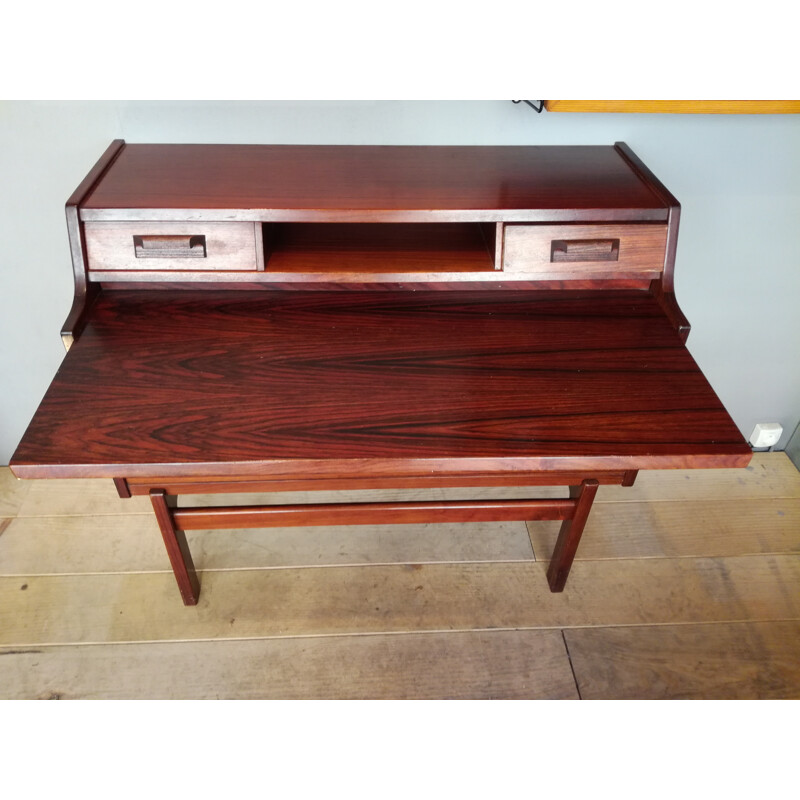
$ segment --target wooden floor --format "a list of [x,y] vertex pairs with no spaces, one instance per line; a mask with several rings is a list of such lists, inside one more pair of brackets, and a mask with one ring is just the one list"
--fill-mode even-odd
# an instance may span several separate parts
[[[183,607],[147,499],[118,499],[110,480],[17,481],[7,468],[0,468],[0,698],[800,698],[800,475],[784,453],[757,454],[747,470],[641,472],[634,488],[601,487],[565,593],[550,594],[544,575],[559,523],[379,526],[201,532],[188,535],[203,587],[198,607]],[[357,493],[372,497],[540,496],[543,490],[493,490]],[[274,495],[272,502],[309,500],[308,494]]]

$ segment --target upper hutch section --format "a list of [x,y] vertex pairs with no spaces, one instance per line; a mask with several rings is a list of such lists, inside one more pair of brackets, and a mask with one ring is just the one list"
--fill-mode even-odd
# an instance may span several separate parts
[[129,145],[120,142],[109,164],[78,204],[78,218],[83,227],[87,280],[103,284],[171,282],[310,284],[483,283],[487,285],[557,284],[644,287],[664,273],[673,211],[678,204],[626,146],[418,147],[393,146]]
[[398,146],[174,145],[126,144],[104,176],[81,204],[81,220],[172,220],[177,219],[318,222],[403,222],[449,221],[492,222],[666,220],[666,207],[615,146],[416,147]]

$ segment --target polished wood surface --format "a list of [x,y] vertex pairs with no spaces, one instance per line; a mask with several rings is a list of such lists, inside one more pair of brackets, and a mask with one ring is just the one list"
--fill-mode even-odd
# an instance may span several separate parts
[[667,232],[667,225],[636,224],[618,225],[539,225],[509,224],[504,227],[503,272],[533,273],[544,279],[576,279],[593,277],[612,278],[630,277],[657,278],[663,270]]
[[266,267],[267,271],[281,273],[302,272],[306,273],[323,272],[331,279],[331,274],[348,273],[381,273],[492,272],[495,268],[492,252],[484,234],[484,226],[476,223],[344,224],[297,223],[276,225],[276,230],[270,237],[272,248]]
[[[84,224],[88,270],[234,270],[251,271],[257,269],[257,243],[263,247],[260,236],[256,239],[256,224],[245,222],[220,223],[216,222],[140,222],[112,223],[99,222]],[[202,240],[202,246],[190,247],[192,240]],[[159,249],[158,244],[170,245],[170,250]],[[137,240],[141,240],[141,246],[136,246]]]
[[253,476],[291,479],[505,474],[519,471],[600,470],[693,466],[734,466],[747,464],[752,453],[653,297],[648,292],[437,292],[218,293],[164,292],[106,292],[96,304],[83,335],[69,353],[11,462],[20,477],[73,476]]
[[177,530],[209,530],[214,529],[328,525],[418,524],[426,523],[545,520],[565,520],[573,518],[577,506],[574,501],[562,499],[536,499],[532,500],[507,500],[437,501],[385,503],[377,502],[254,506],[214,506],[176,509],[172,516]]
[[114,140],[86,176],[67,201],[65,209],[74,281],[74,294],[72,306],[61,330],[62,341],[66,349],[70,348],[76,336],[80,334],[85,323],[86,312],[99,294],[99,286],[87,281],[85,247],[82,227],[79,217],[79,205],[108,170],[122,151],[125,144],[123,140]]
[[612,146],[557,146],[451,147],[127,144],[104,179],[81,206],[81,219],[234,219],[345,222],[368,221],[444,221],[565,220],[666,219],[666,209],[651,188],[631,171],[619,152]]
[[[585,477],[584,472],[557,472],[542,472],[532,475],[526,473],[458,474],[419,475],[411,477],[383,477],[333,478],[311,477],[303,479],[269,478],[258,480],[246,479],[236,476],[209,476],[201,479],[181,477],[159,478],[159,486],[164,488],[168,494],[178,495],[224,493],[295,492],[342,490],[365,491],[387,489],[429,489],[434,488],[563,486],[580,483]],[[633,485],[628,480],[631,473],[621,470],[592,472],[601,485]],[[134,496],[148,493],[154,479],[145,477],[135,477],[125,480],[125,490]]]
[[[660,278],[659,291],[668,294],[674,293],[674,275],[681,207],[679,202],[669,190],[625,142],[617,142],[614,147],[630,167],[655,193],[668,210],[667,219],[667,238],[663,272]],[[672,303],[677,307],[673,296]]]
[[[75,333],[86,327],[61,368],[11,462],[20,477],[112,477],[120,497],[149,494],[185,604],[197,605],[200,586],[183,530],[205,528],[558,519],[564,521],[547,574],[552,592],[562,591],[598,485],[632,485],[640,468],[745,466],[751,451],[683,345],[688,329],[671,287],[680,205],[623,142],[612,147],[394,147],[131,145],[115,142],[67,205],[76,269]],[[420,501],[176,508],[176,494],[212,492],[550,485],[572,485],[571,499]]]
[[185,534],[174,525],[173,512],[170,507],[170,501],[174,506],[174,499],[168,498],[164,490],[151,490],[149,494],[155,515],[179,589],[184,605],[196,605],[199,598],[200,586],[199,581]]
[[565,275],[558,279],[545,278],[534,273],[490,271],[449,272],[413,272],[395,273],[373,272],[335,272],[330,269],[324,272],[275,272],[268,270],[260,272],[169,271],[97,271],[89,273],[89,278],[103,288],[120,289],[243,289],[337,291],[344,289],[351,291],[376,291],[406,289],[415,291],[428,290],[499,290],[558,289],[647,289],[651,284],[651,278],[638,276],[615,279],[597,275],[586,278]]
[[568,518],[563,521],[548,569],[547,578],[552,592],[563,592],[586,523],[599,485],[598,480],[589,479],[582,482],[581,486],[570,486],[570,496],[575,502],[574,513]]

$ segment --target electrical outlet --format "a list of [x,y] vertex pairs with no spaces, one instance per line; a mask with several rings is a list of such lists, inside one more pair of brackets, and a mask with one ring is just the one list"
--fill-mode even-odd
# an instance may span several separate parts
[[782,426],[778,423],[757,423],[750,437],[749,441],[752,447],[759,448],[771,447],[778,443],[783,431]]

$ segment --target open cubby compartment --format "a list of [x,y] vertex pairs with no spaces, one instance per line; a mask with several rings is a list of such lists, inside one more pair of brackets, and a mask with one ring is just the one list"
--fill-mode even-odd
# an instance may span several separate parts
[[263,224],[264,260],[266,272],[290,274],[349,273],[379,274],[458,273],[492,272],[501,266],[495,257],[496,225],[492,223],[322,223],[282,222]]

